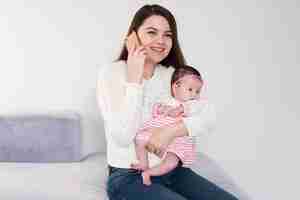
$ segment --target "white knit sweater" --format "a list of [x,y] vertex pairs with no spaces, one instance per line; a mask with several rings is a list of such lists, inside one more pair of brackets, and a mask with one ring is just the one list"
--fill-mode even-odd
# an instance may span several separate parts
[[[105,131],[107,146],[107,156],[108,164],[115,167],[124,168],[130,168],[130,164],[136,162],[136,158],[134,142],[134,138],[139,127],[145,121],[151,117],[151,111],[153,104],[162,101],[167,98],[170,98],[170,86],[171,76],[174,70],[172,67],[167,68],[161,65],[156,66],[153,76],[148,80],[143,80],[143,84],[126,83],[126,73],[127,65],[123,60],[100,67],[97,84],[97,100],[104,122]],[[215,124],[215,113],[212,105],[205,103],[204,108],[198,113],[184,119],[184,123],[188,130],[190,136],[195,136],[198,144],[200,136],[208,132]],[[161,161],[155,156],[151,154],[149,158],[150,167]]]

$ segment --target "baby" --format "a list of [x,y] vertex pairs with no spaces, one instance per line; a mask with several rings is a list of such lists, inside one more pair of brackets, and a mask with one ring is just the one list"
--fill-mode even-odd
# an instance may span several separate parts
[[148,157],[148,153],[146,149],[146,146],[151,135],[147,130],[148,128],[155,127],[161,127],[166,125],[170,125],[182,120],[182,117],[190,116],[194,113],[201,111],[201,105],[198,100],[199,100],[200,93],[203,83],[201,75],[195,68],[189,66],[185,66],[175,70],[172,75],[171,84],[171,92],[172,98],[167,100],[167,102],[159,103],[155,104],[152,109],[152,118],[148,121],[145,122],[136,135],[135,140],[138,163],[130,165],[132,168],[142,170],[143,183],[146,185],[151,185],[151,176],[159,176],[165,174],[175,168],[181,160],[183,167],[189,167],[195,159],[196,155],[195,146],[195,142],[193,138],[189,136],[178,137],[174,139],[172,143],[158,156],[162,158],[161,163],[153,167],[149,168]]

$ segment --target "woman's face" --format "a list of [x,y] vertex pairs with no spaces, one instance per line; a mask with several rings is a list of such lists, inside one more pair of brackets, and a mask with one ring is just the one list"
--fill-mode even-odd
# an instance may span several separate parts
[[141,42],[146,48],[147,56],[146,61],[157,64],[167,57],[172,47],[172,33],[168,22],[164,17],[156,15],[153,15],[145,20],[141,26],[139,27],[138,32],[137,32]]

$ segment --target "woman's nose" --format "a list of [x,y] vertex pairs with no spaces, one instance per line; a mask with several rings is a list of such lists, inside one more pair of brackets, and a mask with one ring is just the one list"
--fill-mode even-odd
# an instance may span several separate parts
[[164,44],[165,43],[165,39],[163,35],[158,35],[157,42],[161,44]]

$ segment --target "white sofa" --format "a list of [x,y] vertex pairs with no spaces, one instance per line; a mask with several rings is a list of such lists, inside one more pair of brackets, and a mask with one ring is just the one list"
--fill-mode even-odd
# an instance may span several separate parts
[[[11,162],[13,161],[6,162],[2,160],[0,163],[0,199],[7,200],[108,200],[105,190],[105,185],[107,178],[107,166],[105,153],[98,153],[100,152],[90,154],[79,161],[61,162]],[[193,165],[193,169],[216,184],[234,194],[241,200],[248,200],[250,199],[246,193],[238,187],[226,173],[220,168],[216,162],[210,159],[206,155],[200,154],[197,162]],[[62,119],[71,115],[60,114],[58,118]],[[80,124],[80,119],[72,117],[72,119],[77,120]],[[0,151],[1,149],[1,141],[0,143]],[[0,124],[1,122],[1,115],[0,117]]]
[[81,164],[81,138],[80,115],[74,112],[61,112],[57,113],[21,114],[0,115],[0,200],[71,200],[81,199],[81,180],[81,172],[80,168]]
[[[88,200],[108,200],[105,191],[105,185],[107,178],[107,170],[106,157],[104,153],[97,153],[92,155],[91,155],[86,159],[82,161],[81,166],[81,184],[82,198]],[[203,176],[207,178],[221,187],[230,192],[239,198],[239,200],[250,200],[250,197],[236,184],[233,181],[216,162],[211,159],[203,154],[199,154],[199,160],[194,164],[192,168],[197,172]]]

